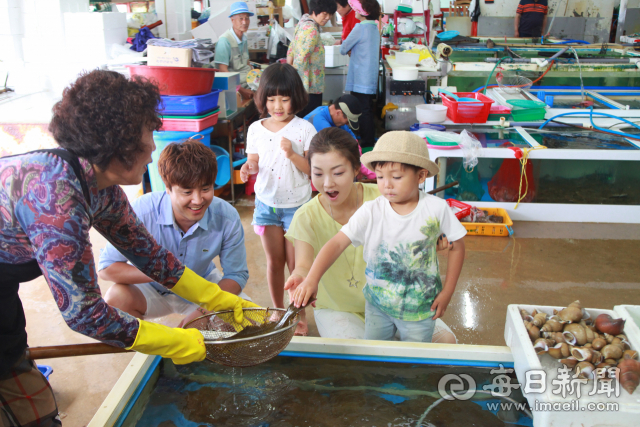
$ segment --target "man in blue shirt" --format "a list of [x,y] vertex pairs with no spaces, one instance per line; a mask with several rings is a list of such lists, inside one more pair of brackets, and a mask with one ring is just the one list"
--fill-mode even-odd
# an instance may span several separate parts
[[[166,192],[156,192],[143,195],[132,203],[134,211],[159,244],[170,251],[188,267],[202,277],[219,285],[221,289],[249,299],[242,291],[248,279],[244,233],[238,212],[227,202],[214,197],[214,185],[217,169],[215,154],[206,146],[195,140],[189,140],[183,143],[171,144],[164,149],[158,162],[159,173],[167,188]],[[99,257],[99,277],[116,283],[106,293],[104,298],[107,303],[141,319],[157,318],[173,313],[185,314],[188,320],[204,313],[200,307],[180,297],[152,280],[132,265],[111,244],[107,244]],[[219,255],[224,275],[220,273],[212,262]]]
[[[362,113],[358,99],[352,95],[347,94],[340,97],[331,105],[318,107],[303,118],[312,124],[318,132],[329,127],[338,127],[346,131],[355,139],[357,139],[352,130],[359,130],[359,119]],[[375,173],[366,168],[363,163],[360,170],[362,178],[375,179]],[[363,153],[359,146],[360,154]]]
[[329,127],[338,127],[349,132],[357,140],[351,129],[358,130],[358,122],[361,112],[358,101],[353,95],[343,95],[336,100],[332,105],[318,107],[303,118],[309,122],[315,127],[318,132],[323,129]]

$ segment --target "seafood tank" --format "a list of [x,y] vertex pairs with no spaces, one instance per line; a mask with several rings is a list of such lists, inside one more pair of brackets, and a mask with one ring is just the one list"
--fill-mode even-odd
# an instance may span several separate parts
[[[409,363],[289,357],[278,357],[266,363],[252,368],[228,368],[209,363],[176,366],[166,360],[162,365],[159,378],[144,407],[129,416],[125,424],[146,427],[242,425],[247,426],[341,425],[350,426],[415,426],[424,414],[423,426],[531,426],[533,421],[521,412],[499,410],[501,400],[486,391],[478,393],[468,400],[442,400],[437,388],[442,377],[449,374],[469,375],[475,381],[476,389],[491,388],[494,376],[487,367],[440,366]],[[525,401],[519,390],[509,396],[520,403]],[[514,374],[509,374],[509,380],[515,384],[516,380]]]

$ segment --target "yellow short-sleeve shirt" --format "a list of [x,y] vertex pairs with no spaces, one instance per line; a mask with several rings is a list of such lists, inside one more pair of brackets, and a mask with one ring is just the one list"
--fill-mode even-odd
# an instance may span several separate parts
[[[363,256],[363,246],[356,248],[350,245],[323,276],[319,284],[316,306],[318,308],[324,308],[356,314],[364,320],[364,313],[365,301],[362,290],[366,283],[365,271],[366,265]],[[321,195],[317,196],[299,208],[296,212],[285,237],[295,245],[297,239],[312,245],[316,257],[321,249],[343,226],[334,221],[322,206],[319,199]],[[363,184],[364,202],[373,200],[381,195],[376,184]],[[356,287],[350,287],[348,281],[353,273],[354,278],[359,282]]]

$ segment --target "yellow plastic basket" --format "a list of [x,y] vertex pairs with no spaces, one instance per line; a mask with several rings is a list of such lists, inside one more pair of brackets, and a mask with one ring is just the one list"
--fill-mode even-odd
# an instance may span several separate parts
[[479,209],[485,210],[491,215],[495,215],[504,216],[505,222],[501,224],[483,223],[477,223],[461,222],[467,231],[467,235],[478,235],[500,237],[508,237],[513,234],[513,228],[512,230],[513,223],[505,209],[499,208],[483,208],[478,206]]

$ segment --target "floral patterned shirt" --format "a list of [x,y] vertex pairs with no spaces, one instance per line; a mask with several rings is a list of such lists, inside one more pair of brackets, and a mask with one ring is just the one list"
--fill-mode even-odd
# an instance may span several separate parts
[[151,278],[169,288],[175,285],[184,272],[184,266],[174,255],[159,245],[134,213],[123,190],[117,185],[99,191],[92,164],[80,157],[89,190],[91,203],[87,205],[80,182],[69,164],[55,155],[47,153],[34,153],[16,157],[0,159],[0,263],[22,264],[36,259],[65,321],[75,331],[115,346],[127,347],[132,345],[137,334],[138,322],[133,316],[108,305],[101,297],[91,244],[89,240],[90,216],[93,217],[93,227],[118,249],[134,265]]
[[325,51],[320,36],[320,30],[318,24],[308,15],[303,15],[295,30],[294,39],[290,45],[287,56],[293,58],[293,66],[297,70],[308,93],[313,94],[319,94],[324,92],[324,84],[325,74],[324,70],[325,58]]

